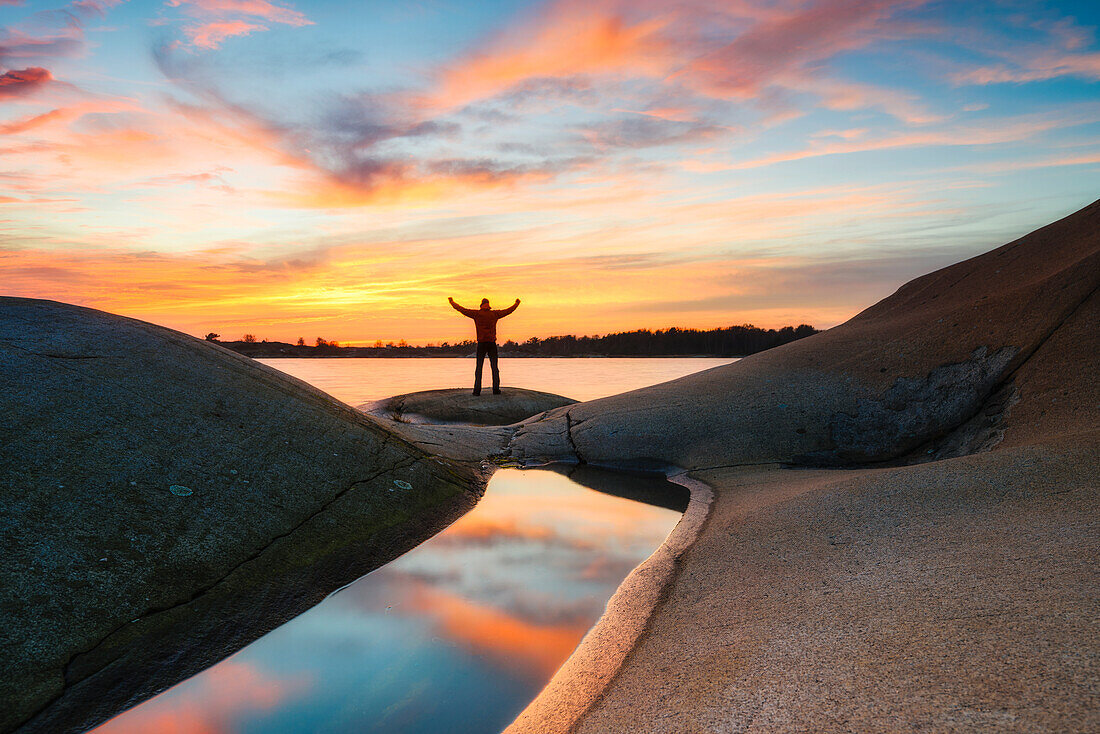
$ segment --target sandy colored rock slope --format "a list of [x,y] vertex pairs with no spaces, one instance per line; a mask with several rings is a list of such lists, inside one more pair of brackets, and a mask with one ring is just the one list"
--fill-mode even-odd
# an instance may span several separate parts
[[516,457],[556,457],[599,463],[668,463],[687,468],[779,462],[838,465],[882,461],[911,452],[973,416],[1096,289],[1100,278],[1100,202],[993,251],[914,280],[848,322],[826,332],[746,358],[738,362],[656,386],[559,409],[521,431],[511,445]]
[[0,298],[0,514],[3,561],[0,574],[0,732],[79,732],[210,664],[319,601],[324,595],[427,538],[475,502],[482,483],[471,469],[431,458],[365,416],[307,385],[215,345],[142,322],[54,302]]
[[523,426],[510,447],[518,457],[555,456],[593,461],[670,463],[713,488],[716,497],[700,534],[678,557],[655,609],[614,673],[597,682],[600,692],[579,707],[552,696],[568,686],[552,684],[509,731],[602,732],[945,731],[1100,731],[1100,337],[1100,206],[1095,205],[997,250],[918,279],[837,329],[705,373],[615,397],[565,408]]

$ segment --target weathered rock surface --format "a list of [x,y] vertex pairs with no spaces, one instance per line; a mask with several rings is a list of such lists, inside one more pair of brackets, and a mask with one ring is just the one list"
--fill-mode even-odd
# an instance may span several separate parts
[[898,458],[946,436],[977,413],[1095,291],[1100,280],[1100,202],[991,252],[916,279],[839,327],[723,366],[649,388],[555,410],[519,431],[510,450],[519,459],[555,457],[596,463],[669,464],[690,468],[786,462],[813,465],[849,466]]
[[79,732],[206,666],[319,601],[327,593],[392,558],[434,533],[476,501],[482,480],[471,467],[432,458],[362,414],[303,383],[215,345],[142,322],[54,302],[0,298],[0,515],[3,561],[0,574],[0,732]]
[[557,395],[514,387],[502,387],[499,396],[487,390],[475,397],[469,389],[448,389],[424,391],[395,396],[376,402],[357,406],[364,412],[398,422],[413,423],[458,423],[493,426],[510,425],[552,409],[576,403],[574,400]]
[[717,491],[704,531],[679,560],[679,569],[637,645],[572,732],[787,731],[1097,731],[1100,660],[1095,622],[1100,611],[1095,565],[1100,549],[1095,525],[1100,494],[1095,472],[1100,460],[1095,433],[1089,446],[1052,454],[1047,447],[1024,447],[899,468],[852,470],[719,469],[696,474]]
[[1100,576],[1100,335],[1100,202],[1081,211],[997,250],[918,279],[837,329],[720,368],[631,393],[559,409],[522,425],[507,450],[515,458],[670,464],[714,489],[715,500],[699,535],[678,557],[650,618],[625,655],[594,630],[577,656],[621,655],[623,664],[592,682],[600,691],[577,708],[567,681],[555,680],[513,725],[510,732],[831,731],[1100,731]]

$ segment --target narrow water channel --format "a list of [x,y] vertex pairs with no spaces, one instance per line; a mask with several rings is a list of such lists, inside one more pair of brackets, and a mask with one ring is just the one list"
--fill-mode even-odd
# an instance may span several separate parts
[[446,530],[400,558],[362,578],[218,664],[96,728],[95,734],[266,734],[394,732],[497,732],[504,728],[540,691],[599,617],[618,584],[667,537],[687,505],[687,491],[660,478],[619,474],[586,467],[559,467],[552,470],[500,470],[494,475],[480,504]]

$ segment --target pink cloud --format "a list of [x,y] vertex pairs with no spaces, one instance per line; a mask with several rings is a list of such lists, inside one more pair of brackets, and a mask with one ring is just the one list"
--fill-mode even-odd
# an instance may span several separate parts
[[[17,59],[24,61],[75,56],[85,49],[83,24],[89,19],[103,16],[108,9],[118,4],[122,0],[76,0],[60,10],[36,12],[28,19],[15,25],[0,29],[0,62]],[[22,3],[5,2],[9,5],[17,5]]]
[[587,74],[619,74],[627,76],[663,76],[676,62],[670,45],[659,33],[669,21],[662,17],[631,21],[616,12],[609,12],[598,3],[580,3],[569,0],[552,5],[545,14],[489,41],[485,50],[477,52],[442,70],[438,78],[438,87],[426,101],[433,107],[459,107],[472,101],[487,98],[508,90],[529,79],[558,79]]
[[866,128],[854,128],[850,129],[844,129],[834,130],[830,129],[818,131],[812,135],[816,138],[833,137],[841,138],[845,140],[852,140],[863,137],[869,130]]
[[[0,135],[15,135],[42,128],[57,127],[57,124],[79,119],[85,115],[103,113],[133,112],[137,110],[132,101],[124,99],[112,99],[94,98],[80,101],[44,112],[6,121],[0,123]],[[75,88],[59,82],[53,82],[69,91],[75,90]],[[12,149],[8,147],[7,152],[12,153]]]
[[168,5],[182,8],[186,13],[201,22],[184,27],[184,33],[195,46],[206,49],[216,49],[226,39],[269,28],[262,23],[276,23],[294,26],[301,26],[313,24],[303,13],[295,9],[263,0],[170,0]]
[[220,16],[241,15],[252,16],[272,22],[300,26],[312,24],[303,13],[292,8],[274,4],[265,0],[170,0],[169,5],[190,7],[196,14],[211,16]]
[[680,73],[693,83],[704,85],[711,93],[742,98],[754,97],[767,85],[791,73],[806,74],[811,66],[842,52],[863,48],[882,38],[894,37],[903,33],[902,26],[891,24],[896,11],[921,5],[923,0],[872,0],[868,2],[853,2],[849,0],[824,0],[755,24],[728,43],[695,59]]
[[35,36],[15,30],[7,30],[0,35],[0,61],[19,60],[24,61],[51,58],[61,56],[74,56],[82,47],[82,40],[72,32],[53,35]]
[[914,95],[884,88],[880,86],[821,78],[811,78],[799,75],[782,81],[787,88],[818,96],[826,109],[846,111],[868,109],[879,109],[896,118],[910,124],[925,124],[941,121],[942,117],[929,113]]
[[1071,16],[1053,20],[1024,21],[1021,16],[1015,16],[1012,37],[989,28],[960,34],[960,44],[994,61],[955,71],[947,77],[958,85],[982,85],[1004,83],[1025,83],[1069,76],[1093,81],[1100,78],[1100,53],[1085,51],[1093,37],[1093,29],[1080,26]]
[[477,654],[492,658],[499,664],[522,673],[544,678],[549,677],[571,654],[587,630],[588,624],[584,622],[569,624],[539,624],[530,622],[500,609],[476,603],[457,595],[423,585],[414,588],[409,604],[409,608],[429,614],[434,618],[440,634]]
[[[831,79],[821,65],[839,53],[861,49],[879,41],[907,37],[928,31],[895,18],[900,12],[921,5],[925,0],[822,0],[796,5],[700,1],[671,5],[610,0],[559,0],[538,14],[489,39],[478,50],[439,70],[435,89],[421,100],[430,109],[451,109],[508,92],[537,80],[595,77],[630,80],[645,79],[667,91],[682,89],[714,99],[756,101],[781,117],[790,116],[789,104],[779,100],[783,92],[808,93],[822,98],[827,107],[846,110],[877,107],[909,123],[934,120],[908,95],[884,89]],[[687,107],[677,104],[680,119]]]
[[1100,80],[1100,53],[1084,53],[1082,54],[1057,54],[1036,56],[1014,65],[1004,64],[987,65],[953,74],[951,78],[957,85],[983,85],[1001,83],[1019,83],[1046,80],[1066,76],[1075,76],[1090,80]]
[[102,15],[110,8],[114,7],[120,4],[124,0],[75,0],[68,5],[68,10],[79,13],[89,15]]
[[1057,155],[1039,159],[1006,161],[965,167],[963,170],[985,173],[998,173],[1015,172],[1034,169],[1084,165],[1095,165],[1100,164],[1100,153],[1078,153]]
[[251,23],[239,20],[233,21],[215,21],[186,28],[185,33],[194,45],[202,48],[211,49],[217,48],[223,40],[235,36],[246,35],[255,30],[267,30],[266,26]]
[[54,79],[49,70],[39,67],[30,67],[25,69],[12,70],[0,75],[0,100],[30,95],[46,85]]
[[36,115],[26,117],[4,123],[0,123],[0,134],[18,134],[41,126],[65,116],[65,112],[60,109],[55,109],[48,112]]

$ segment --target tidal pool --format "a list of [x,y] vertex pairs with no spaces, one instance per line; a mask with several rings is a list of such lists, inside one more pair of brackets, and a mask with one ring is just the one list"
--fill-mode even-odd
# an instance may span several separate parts
[[481,502],[449,528],[403,556],[333,594],[322,603],[216,665],[94,729],[97,734],[275,734],[307,732],[494,732],[502,730],[540,691],[603,612],[606,602],[622,580],[666,538],[688,503],[688,491],[659,477],[614,473],[583,466],[520,471],[506,468],[495,473]]

